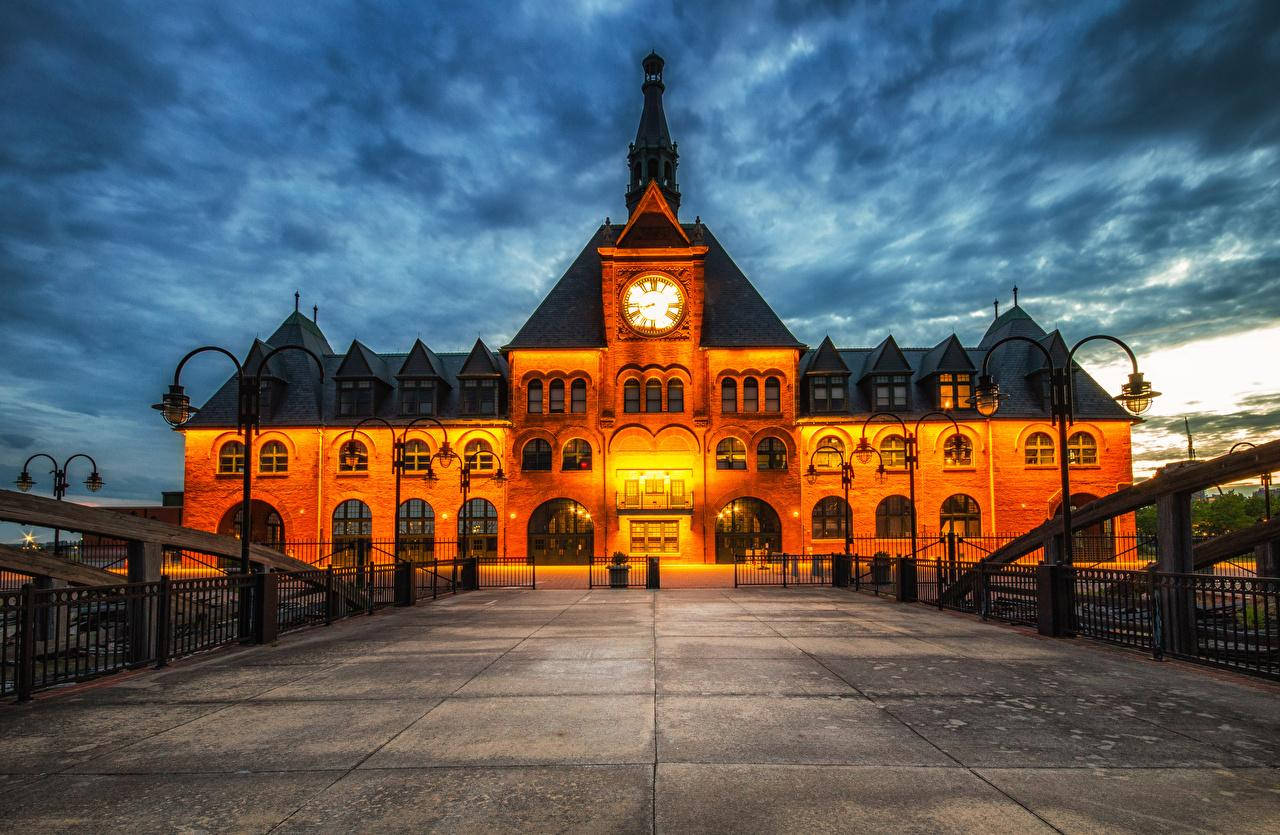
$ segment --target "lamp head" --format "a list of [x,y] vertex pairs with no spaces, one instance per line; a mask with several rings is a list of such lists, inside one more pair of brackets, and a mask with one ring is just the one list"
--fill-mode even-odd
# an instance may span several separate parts
[[353,440],[343,446],[343,461],[345,466],[350,469],[354,469],[359,465],[361,460],[359,443]]
[[492,477],[493,482],[498,483],[502,483],[506,481],[506,476],[503,469],[500,465]]
[[98,471],[95,469],[84,481],[85,487],[91,492],[97,492],[102,489],[104,483]]
[[428,460],[426,466],[425,471],[423,475],[423,479],[428,482],[435,482],[437,478],[430,460]]
[[1114,398],[1133,414],[1138,415],[1150,409],[1152,399],[1159,396],[1159,392],[1153,391],[1149,382],[1145,381],[1142,373],[1136,372],[1129,375],[1128,382],[1121,387],[1121,394]]
[[183,386],[175,384],[170,386],[168,391],[162,397],[161,403],[152,405],[153,409],[160,411],[165,421],[175,428],[180,427],[191,419],[198,410],[190,405],[190,398],[185,394]]
[[854,451],[854,454],[860,463],[865,464],[869,462],[874,451],[865,435],[860,438],[859,442]]
[[28,471],[24,469],[15,481],[15,484],[20,491],[24,493],[29,492],[31,488],[35,483]]
[[985,417],[990,417],[998,410],[1000,397],[999,386],[990,374],[980,374],[971,402],[978,412]]
[[818,473],[813,463],[810,463],[805,473],[806,480],[811,486],[816,484],[818,479]]

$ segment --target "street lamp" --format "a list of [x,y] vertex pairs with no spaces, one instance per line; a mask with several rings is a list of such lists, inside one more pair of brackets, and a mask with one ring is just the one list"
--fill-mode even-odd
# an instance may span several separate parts
[[[957,458],[963,448],[964,440],[957,423],[951,415],[945,412],[936,410],[925,413],[917,420],[913,431],[909,430],[904,420],[894,412],[878,411],[871,414],[863,422],[862,433],[854,454],[861,463],[868,463],[872,453],[879,454],[870,444],[866,435],[867,426],[876,418],[883,417],[897,422],[902,429],[904,440],[904,464],[908,473],[909,487],[910,530],[911,554],[915,558],[918,548],[918,518],[915,488],[915,471],[919,468],[918,439],[921,425],[930,417],[939,416],[949,421],[953,429],[953,434],[948,443],[952,445],[953,453]],[[885,468],[881,457],[881,472]]]
[[[464,458],[451,448],[444,424],[435,418],[422,418],[432,422],[440,428],[444,436],[440,449],[430,457],[424,478],[434,483],[438,478],[430,462],[437,462],[442,469],[449,469],[456,460],[461,464],[459,475],[459,485],[462,504],[458,520],[459,536],[459,559],[465,559],[468,550],[467,543],[468,502],[471,485],[471,470]],[[495,483],[501,484],[507,479],[500,464],[492,478]]]
[[1032,345],[1043,354],[1050,370],[1050,401],[1051,422],[1057,426],[1061,484],[1061,506],[1064,526],[1063,549],[1057,561],[1072,564],[1074,553],[1071,518],[1071,499],[1067,442],[1067,426],[1074,421],[1073,357],[1084,344],[1096,340],[1110,341],[1124,350],[1131,362],[1132,372],[1115,399],[1134,415],[1145,412],[1160,393],[1155,391],[1138,370],[1136,356],[1128,345],[1114,336],[1098,334],[1083,338],[1071,348],[1062,367],[1056,364],[1050,351],[1037,340],[1021,335],[1008,336],[994,343],[984,357],[981,372],[971,401],[979,413],[986,417],[994,415],[999,408],[1000,398],[999,385],[989,373],[989,363],[996,349],[1008,342],[1021,341]]
[[[1270,522],[1271,516],[1271,509],[1270,488],[1272,481],[1271,472],[1267,471],[1261,474],[1261,484],[1264,490],[1265,514],[1265,520]],[[1256,444],[1246,441],[1235,443],[1230,449],[1228,454],[1234,453],[1237,449],[1242,447],[1249,448],[1256,448]]]
[[[98,492],[104,485],[95,460],[86,453],[77,453],[70,456],[60,466],[55,458],[46,453],[36,453],[28,458],[14,484],[23,493],[28,492],[36,483],[29,472],[30,463],[38,458],[45,458],[54,466],[50,473],[53,477],[53,491],[56,501],[62,501],[69,487],[67,471],[71,462],[78,458],[84,458],[92,465],[92,471],[83,483],[90,492]],[[55,557],[60,555],[60,529],[54,528],[54,551]]]
[[814,458],[820,453],[834,453],[839,457],[840,463],[839,470],[843,492],[844,506],[844,554],[849,555],[851,551],[852,537],[852,528],[851,509],[849,501],[849,493],[854,477],[852,462],[847,460],[843,450],[835,446],[821,446],[811,454],[809,464],[805,476],[808,483],[812,486],[816,484],[819,477],[819,473],[814,464]]
[[324,370],[321,358],[309,349],[299,345],[282,345],[272,349],[262,357],[256,373],[250,373],[230,350],[216,346],[206,346],[193,350],[183,357],[175,369],[173,384],[163,396],[161,402],[153,406],[174,429],[182,428],[199,410],[190,405],[190,400],[180,382],[180,374],[188,361],[202,352],[221,353],[231,360],[235,367],[238,393],[237,428],[242,432],[244,445],[241,526],[241,573],[247,574],[251,571],[250,556],[251,519],[252,438],[260,426],[260,394],[262,373],[266,370],[269,360],[277,354],[290,350],[299,350],[311,357],[319,368],[322,382]]

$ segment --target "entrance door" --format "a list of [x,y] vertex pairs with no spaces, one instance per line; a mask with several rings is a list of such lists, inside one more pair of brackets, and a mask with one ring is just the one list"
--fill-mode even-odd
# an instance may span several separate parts
[[744,497],[730,502],[717,514],[716,533],[716,563],[733,563],[736,555],[755,556],[780,552],[782,548],[780,518],[770,505],[756,498]]

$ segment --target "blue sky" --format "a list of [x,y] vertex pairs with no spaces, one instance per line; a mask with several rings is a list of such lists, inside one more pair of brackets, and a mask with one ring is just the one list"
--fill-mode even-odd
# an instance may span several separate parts
[[[355,336],[378,350],[406,350],[417,335],[437,350],[465,350],[477,335],[498,346],[514,333],[603,217],[624,218],[625,154],[640,114],[640,58],[653,47],[667,59],[667,117],[681,154],[682,217],[702,216],[798,337],[814,346],[828,333],[843,346],[873,345],[891,331],[902,345],[934,345],[953,330],[972,345],[1016,283],[1025,306],[1045,327],[1061,326],[1071,339],[1102,329],[1123,337],[1165,374],[1152,380],[1170,395],[1135,432],[1139,472],[1179,454],[1182,414],[1190,415],[1203,454],[1243,438],[1276,435],[1275,350],[1280,334],[1280,106],[1280,3],[776,3],[211,3],[5,2],[0,9],[0,290],[0,474],[8,482],[31,451],[93,452],[109,485],[102,498],[148,502],[181,484],[181,443],[150,409],[185,350],[208,342],[244,350],[291,311],[296,288],[339,350]],[[210,359],[190,372],[193,397],[206,397],[227,371]],[[1112,388],[1117,359],[1101,349],[1085,361]]]

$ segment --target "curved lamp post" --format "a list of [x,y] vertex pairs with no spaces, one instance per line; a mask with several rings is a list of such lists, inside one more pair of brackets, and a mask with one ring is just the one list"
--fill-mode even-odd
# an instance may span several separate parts
[[844,501],[844,554],[849,555],[851,551],[852,537],[852,529],[851,508],[849,502],[849,493],[854,477],[852,462],[846,459],[844,451],[834,446],[821,446],[811,454],[809,464],[805,474],[806,479],[811,486],[815,485],[819,477],[819,473],[814,464],[814,458],[820,453],[833,453],[839,456],[840,464],[839,471]]
[[324,371],[322,359],[309,349],[299,345],[283,345],[274,348],[263,356],[256,373],[249,373],[232,352],[217,346],[203,346],[188,353],[178,364],[175,370],[173,383],[163,396],[161,402],[153,406],[174,429],[182,428],[199,410],[192,406],[180,382],[180,375],[187,362],[197,355],[206,352],[222,353],[235,365],[238,393],[237,427],[243,434],[244,452],[241,523],[241,573],[249,573],[251,569],[250,558],[251,514],[252,438],[260,426],[260,399],[261,377],[270,359],[277,354],[290,350],[302,351],[313,359],[320,371],[322,382]]
[[[1272,481],[1272,477],[1270,472],[1263,472],[1260,478],[1264,493],[1265,521],[1271,520],[1271,505],[1270,488]],[[1230,448],[1228,454],[1234,453],[1238,448],[1256,448],[1256,444],[1247,441],[1243,441],[1235,444]]]
[[[54,466],[50,473],[53,478],[53,491],[56,501],[62,501],[69,487],[69,483],[66,475],[71,462],[78,458],[85,458],[92,467],[92,471],[83,483],[90,492],[98,492],[104,485],[95,460],[86,453],[77,453],[70,456],[60,465],[54,457],[46,453],[35,453],[27,459],[15,483],[20,492],[27,493],[36,483],[29,473],[30,464],[38,458],[45,458]],[[60,553],[60,529],[54,528],[54,553],[56,558]]]
[[1074,554],[1071,517],[1071,499],[1067,442],[1067,426],[1074,421],[1073,357],[1084,344],[1096,340],[1102,340],[1114,343],[1123,349],[1131,362],[1132,372],[1115,399],[1135,416],[1149,409],[1152,399],[1159,396],[1138,370],[1136,357],[1128,345],[1116,337],[1102,334],[1084,337],[1069,350],[1064,366],[1057,365],[1050,351],[1038,341],[1025,336],[1017,335],[1006,337],[993,344],[984,357],[981,372],[971,401],[979,413],[986,417],[994,415],[999,408],[1000,394],[998,384],[989,373],[989,362],[996,349],[1009,342],[1022,341],[1034,346],[1044,355],[1051,372],[1050,398],[1051,404],[1051,422],[1057,426],[1061,484],[1061,503],[1064,527],[1063,548],[1059,560],[1068,564],[1072,563]]
[[[897,422],[903,431],[905,450],[905,463],[909,480],[909,502],[911,526],[910,533],[912,557],[915,558],[918,548],[918,519],[915,490],[915,471],[919,466],[919,457],[917,449],[917,438],[921,426],[927,418],[935,416],[946,418],[954,428],[951,442],[957,455],[962,447],[963,439],[958,424],[950,414],[936,410],[925,413],[914,424],[914,431],[909,430],[904,420],[897,414],[885,411],[874,412],[864,420],[860,440],[853,453],[861,463],[868,463],[873,452],[879,455],[879,451],[871,446],[866,436],[866,430],[871,421],[880,416]],[[884,471],[883,458],[881,457],[881,471]]]

